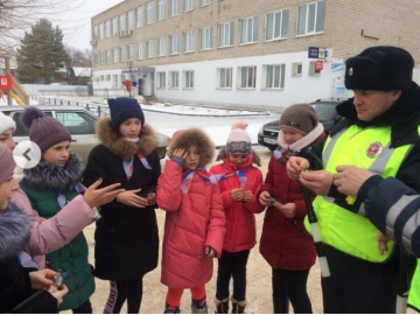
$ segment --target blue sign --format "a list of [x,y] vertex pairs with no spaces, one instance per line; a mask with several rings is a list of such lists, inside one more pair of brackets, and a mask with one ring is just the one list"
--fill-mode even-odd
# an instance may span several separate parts
[[319,48],[317,47],[309,47],[308,50],[308,58],[313,58],[318,59],[319,53]]

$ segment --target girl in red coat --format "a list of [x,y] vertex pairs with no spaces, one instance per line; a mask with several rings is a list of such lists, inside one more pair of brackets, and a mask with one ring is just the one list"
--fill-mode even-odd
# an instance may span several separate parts
[[216,297],[217,313],[228,313],[229,303],[229,288],[230,280],[233,276],[232,313],[243,313],[246,305],[246,266],[250,251],[256,243],[256,233],[255,214],[263,210],[256,197],[262,185],[262,173],[258,168],[253,166],[253,162],[260,167],[260,160],[257,154],[251,151],[251,138],[245,130],[247,124],[242,121],[234,122],[225,147],[219,153],[218,160],[223,160],[222,164],[213,166],[210,171],[219,181],[219,186],[222,194],[226,219],[226,234],[224,240],[222,256],[219,260]]
[[191,313],[207,313],[208,309],[206,299],[205,284],[211,279],[213,270],[213,257],[220,257],[222,250],[225,227],[225,219],[221,194],[216,180],[203,168],[210,163],[214,156],[214,145],[210,139],[201,129],[193,128],[177,132],[170,144],[168,152],[170,158],[166,163],[165,169],[158,182],[157,193],[157,202],[160,208],[166,211],[165,231],[164,235],[162,257],[162,271],[161,282],[168,286],[165,313],[180,313],[180,301],[185,288],[190,288],[192,296]]
[[301,187],[298,181],[292,180],[286,174],[286,163],[289,157],[293,154],[305,155],[310,153],[309,148],[325,136],[323,126],[318,120],[315,110],[308,104],[296,104],[286,109],[280,117],[280,130],[278,138],[279,146],[273,153],[269,165],[267,177],[259,195],[259,201],[262,206],[268,206],[265,217],[260,245],[260,252],[272,268],[272,281],[274,313],[288,313],[289,298],[295,313],[312,313],[312,307],[306,290],[306,286],[310,268],[315,264],[316,252],[313,239],[306,231],[303,224],[303,220],[307,213]]

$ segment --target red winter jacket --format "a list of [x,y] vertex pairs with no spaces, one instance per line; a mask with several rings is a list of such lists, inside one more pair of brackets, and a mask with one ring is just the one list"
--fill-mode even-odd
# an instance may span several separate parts
[[[316,251],[313,238],[305,229],[303,222],[304,218],[307,214],[306,206],[304,201],[301,187],[298,181],[290,179],[286,172],[286,165],[272,156],[269,165],[268,173],[261,191],[268,191],[272,197],[282,204],[291,203],[296,203],[296,214],[294,218],[287,218],[279,210],[274,207],[269,207],[266,211],[260,245],[260,252],[272,268],[279,268],[287,270],[308,270],[314,265],[316,257]],[[312,193],[312,199],[316,197]]]
[[164,172],[158,180],[157,195],[157,203],[161,209],[166,211],[165,229],[162,253],[162,269],[161,282],[171,288],[194,288],[206,283],[211,279],[213,270],[213,259],[203,256],[206,246],[213,248],[219,258],[221,254],[225,229],[225,219],[220,191],[217,183],[211,183],[208,179],[210,174],[204,170],[197,170],[192,179],[188,192],[184,194],[181,189],[183,177],[183,169],[171,160],[167,160]]
[[219,181],[219,186],[222,194],[226,219],[226,231],[224,241],[223,250],[230,252],[237,252],[252,249],[256,243],[256,232],[255,213],[263,212],[264,208],[259,204],[257,196],[263,182],[261,171],[257,168],[252,166],[254,156],[251,152],[247,161],[240,168],[246,175],[246,181],[244,189],[253,193],[253,198],[250,202],[234,201],[231,196],[231,189],[240,188],[240,183],[236,174],[238,168],[226,158],[223,158],[223,164],[215,165],[210,169],[210,173],[220,175],[226,176],[226,178]]

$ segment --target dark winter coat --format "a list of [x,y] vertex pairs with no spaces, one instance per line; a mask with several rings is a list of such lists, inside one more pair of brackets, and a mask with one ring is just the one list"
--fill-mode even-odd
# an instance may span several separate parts
[[[40,216],[47,219],[54,217],[62,209],[58,203],[57,198],[59,191],[66,194],[64,195],[68,203],[79,195],[75,188],[81,178],[83,171],[81,160],[75,153],[71,153],[65,167],[57,167],[45,162],[40,163],[37,167],[25,171],[25,177],[20,185],[22,189],[27,195],[31,203],[33,209],[37,211]],[[64,282],[69,289],[69,293],[65,296],[59,310],[76,309],[88,300],[95,290],[94,278],[92,272],[92,268],[88,261],[88,244],[82,231],[68,244],[57,250],[46,255],[46,265],[53,270],[58,270],[59,266],[63,268],[68,272]]]
[[[124,280],[140,278],[145,274],[156,268],[158,259],[158,230],[155,212],[155,205],[140,209],[133,207],[127,206],[114,200],[114,201],[101,207],[102,218],[98,220],[95,235],[95,275],[101,279],[112,280]],[[160,163],[156,150],[156,136],[152,128],[147,123],[142,127],[139,142],[132,143],[122,138],[111,128],[110,117],[106,117],[97,122],[97,137],[102,142],[91,151],[85,170],[83,182],[87,187],[102,177],[103,182],[101,187],[116,183],[121,183],[121,188],[128,190],[141,189],[140,196],[145,197],[150,192],[156,192],[157,182],[161,172]],[[145,156],[152,170],[147,169],[141,162],[137,156],[134,157],[132,178],[128,181],[123,165],[123,160],[134,155],[139,151]]]
[[294,218],[288,218],[280,211],[273,206],[269,207],[266,211],[260,245],[260,252],[272,268],[279,268],[287,270],[308,270],[314,265],[316,257],[316,251],[313,238],[306,230],[304,226],[303,221],[307,213],[306,205],[303,196],[301,187],[298,181],[289,179],[286,170],[286,164],[272,156],[269,163],[268,173],[261,191],[268,191],[272,197],[282,204],[295,203],[296,207],[296,214]]
[[52,295],[47,292],[42,290],[36,291],[31,288],[31,284],[29,276],[29,270],[22,267],[18,262],[14,256],[24,250],[26,244],[29,240],[30,230],[30,220],[18,206],[13,203],[9,203],[7,209],[0,213],[0,313],[58,313],[57,301]]
[[[264,208],[260,204],[258,200],[258,195],[263,183],[263,177],[260,170],[252,165],[254,163],[260,165],[260,159],[256,152],[252,152],[249,156],[248,160],[239,168],[228,159],[223,148],[219,152],[218,158],[223,160],[222,164],[215,165],[210,169],[210,173],[217,175],[222,175],[226,178],[219,181],[219,185],[223,200],[224,209],[226,220],[226,231],[224,241],[223,250],[230,252],[238,252],[252,249],[256,243],[256,230],[255,213],[263,212]],[[231,196],[231,190],[241,188],[240,183],[236,174],[237,170],[242,170],[246,176],[246,181],[244,190],[253,192],[253,197],[250,202],[234,201]]]

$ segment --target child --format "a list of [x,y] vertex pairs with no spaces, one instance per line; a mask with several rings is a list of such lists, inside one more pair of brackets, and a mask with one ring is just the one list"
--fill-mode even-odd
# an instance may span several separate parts
[[228,313],[229,305],[229,287],[231,276],[233,279],[232,313],[243,313],[246,305],[246,266],[250,251],[256,243],[256,226],[254,213],[261,212],[264,208],[258,203],[257,195],[263,183],[261,171],[252,164],[260,165],[259,155],[251,150],[251,139],[246,130],[247,124],[242,121],[234,122],[227,140],[226,146],[221,149],[217,159],[224,163],[211,167],[210,173],[215,174],[219,181],[219,186],[222,194],[226,219],[226,234],[224,240],[223,251],[219,261],[217,282],[216,301],[217,313]]
[[274,313],[288,313],[289,298],[292,304],[295,313],[312,313],[312,307],[306,289],[306,285],[310,268],[315,264],[316,252],[313,239],[306,231],[303,224],[304,217],[308,214],[301,187],[298,181],[289,179],[286,172],[286,164],[289,157],[293,154],[300,152],[301,155],[309,154],[309,147],[325,137],[323,126],[318,120],[315,110],[308,104],[297,104],[287,108],[280,117],[280,131],[278,137],[279,147],[274,151],[269,164],[268,174],[259,195],[260,205],[269,207],[265,216],[260,245],[260,252],[272,268],[272,280]]
[[[68,291],[67,287],[63,285],[62,290],[58,291],[53,282],[55,272],[49,269],[37,271],[22,267],[19,263],[17,258],[24,250],[30,235],[30,220],[18,205],[10,201],[13,193],[19,187],[17,183],[13,178],[13,170],[15,166],[12,153],[5,145],[0,145],[0,262],[0,313],[54,313],[58,312],[57,305],[61,303],[63,297]],[[35,291],[32,289],[40,289],[42,288],[46,290]]]
[[205,284],[212,278],[213,265],[212,258],[221,254],[225,229],[225,219],[220,191],[216,180],[203,168],[212,161],[214,154],[214,145],[210,139],[201,129],[192,128],[177,132],[170,144],[168,152],[170,158],[166,163],[165,170],[159,180],[157,191],[157,201],[161,209],[167,211],[166,216],[162,256],[162,271],[161,282],[169,287],[166,302],[165,313],[180,313],[180,303],[184,288],[189,288],[192,294],[191,313],[208,313],[206,298]]
[[[21,183],[21,187],[28,197],[34,210],[38,212],[41,217],[48,219],[56,215],[69,202],[85,190],[79,182],[83,173],[83,168],[80,158],[74,153],[69,151],[71,136],[67,129],[57,120],[47,116],[41,111],[35,107],[28,107],[22,114],[22,123],[28,128],[30,140],[38,145],[42,154],[42,160],[35,168],[24,170],[25,176]],[[89,299],[95,290],[95,285],[91,266],[88,262],[88,246],[84,235],[81,231],[69,244],[51,253],[46,256],[46,267],[57,271],[61,266],[68,272],[64,282],[69,287],[69,294],[65,296],[64,301],[60,306],[60,310],[70,309],[75,313],[92,313],[92,308]]]
[[114,201],[101,207],[101,220],[97,221],[97,228],[95,234],[95,274],[98,278],[110,281],[111,287],[110,295],[105,307],[104,313],[119,313],[122,306],[127,299],[128,313],[138,313],[140,309],[143,288],[142,281],[144,275],[156,268],[158,260],[158,248],[159,244],[157,222],[155,212],[155,194],[158,178],[161,172],[160,163],[156,150],[157,140],[156,135],[151,126],[145,122],[144,114],[140,106],[135,99],[124,98],[108,99],[111,116],[102,118],[97,125],[97,136],[101,144],[95,147],[90,154],[84,175],[84,185],[90,185],[102,177],[104,185],[119,183],[126,191],[118,195]]

